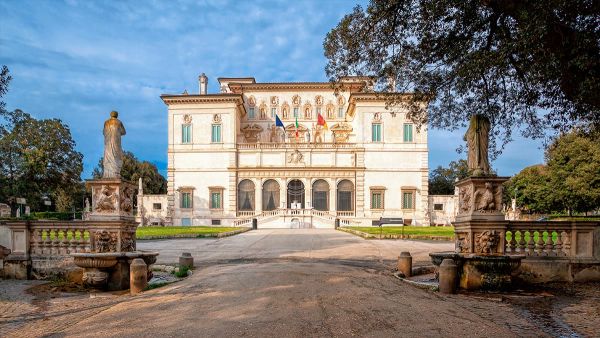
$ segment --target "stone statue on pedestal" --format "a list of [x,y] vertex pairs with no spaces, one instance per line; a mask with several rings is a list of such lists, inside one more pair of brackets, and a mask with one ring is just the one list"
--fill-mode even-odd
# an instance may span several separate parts
[[103,170],[103,178],[120,178],[120,172],[123,162],[123,153],[121,143],[121,137],[127,133],[122,123],[118,118],[118,112],[112,111],[109,119],[105,121],[103,130],[104,138],[104,147]]
[[468,150],[468,168],[472,176],[486,176],[490,174],[490,169],[488,157],[489,136],[490,122],[488,118],[483,115],[472,115],[469,126],[464,138],[467,142]]

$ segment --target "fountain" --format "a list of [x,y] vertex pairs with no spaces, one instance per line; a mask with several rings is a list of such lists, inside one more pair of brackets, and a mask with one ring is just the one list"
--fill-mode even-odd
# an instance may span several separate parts
[[83,282],[88,286],[96,288],[106,288],[110,290],[123,290],[129,288],[129,267],[134,258],[142,258],[148,267],[148,281],[152,276],[150,266],[156,262],[157,252],[150,252],[136,251],[136,229],[138,224],[134,221],[133,210],[133,196],[135,189],[135,185],[122,180],[120,175],[123,159],[123,154],[121,146],[121,136],[125,134],[125,129],[118,117],[118,113],[113,111],[110,118],[104,124],[105,149],[103,163],[103,177],[99,179],[86,180],[86,186],[91,189],[92,197],[91,210],[86,210],[86,219],[89,223],[90,243],[90,252],[72,253],[76,265],[84,269]]
[[484,115],[474,115],[471,119],[469,128],[465,136],[468,147],[468,163],[471,176],[455,183],[459,193],[459,209],[456,220],[453,224],[455,228],[455,252],[445,252],[431,253],[432,262],[438,267],[445,258],[453,259],[458,267],[459,286],[464,289],[486,289],[497,290],[510,288],[512,281],[512,275],[519,267],[524,255],[508,255],[504,252],[506,237],[506,226],[505,219],[502,209],[502,185],[509,177],[499,177],[491,173],[488,160],[488,145],[490,122]]

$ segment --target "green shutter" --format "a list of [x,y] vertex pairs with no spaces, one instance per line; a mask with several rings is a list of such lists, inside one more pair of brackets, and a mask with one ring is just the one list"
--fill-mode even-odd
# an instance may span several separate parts
[[411,124],[404,124],[404,142],[412,142],[413,140],[413,125]]
[[182,143],[191,143],[191,125],[187,124],[183,124],[185,125],[182,125]]

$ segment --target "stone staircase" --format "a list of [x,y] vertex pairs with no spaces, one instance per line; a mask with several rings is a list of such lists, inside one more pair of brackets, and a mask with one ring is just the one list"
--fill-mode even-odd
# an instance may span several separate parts
[[[257,218],[259,228],[335,228],[335,221],[337,216],[329,212],[310,209],[277,209],[270,211],[263,211],[262,213],[252,216],[246,216],[235,221],[233,226],[248,227],[252,227],[252,218]],[[340,226],[359,226],[361,222],[348,218],[340,218]]]

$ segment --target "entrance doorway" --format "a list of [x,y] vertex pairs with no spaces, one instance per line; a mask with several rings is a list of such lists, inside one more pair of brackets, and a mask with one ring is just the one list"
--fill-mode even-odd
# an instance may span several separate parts
[[287,188],[287,208],[291,210],[293,205],[301,209],[305,209],[305,191],[304,184],[299,180],[293,180],[288,183]]

